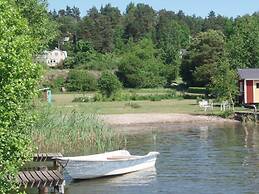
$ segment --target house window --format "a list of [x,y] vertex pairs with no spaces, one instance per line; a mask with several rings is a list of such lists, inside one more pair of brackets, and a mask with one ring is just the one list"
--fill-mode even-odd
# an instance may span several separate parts
[[256,83],[256,88],[259,89],[259,83]]

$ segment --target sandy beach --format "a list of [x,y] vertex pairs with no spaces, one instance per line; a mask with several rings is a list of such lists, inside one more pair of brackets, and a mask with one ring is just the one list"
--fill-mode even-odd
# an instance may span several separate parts
[[203,123],[224,122],[233,122],[231,123],[239,122],[234,120],[221,118],[220,117],[212,116],[193,115],[187,114],[162,113],[142,113],[138,114],[117,114],[103,115],[99,115],[100,119],[104,121],[106,124],[113,125],[127,125],[142,124],[163,123],[189,123],[187,124],[194,123]]

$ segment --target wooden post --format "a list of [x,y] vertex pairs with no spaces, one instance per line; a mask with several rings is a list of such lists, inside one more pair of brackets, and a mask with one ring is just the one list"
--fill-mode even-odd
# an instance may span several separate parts
[[61,171],[62,170],[60,164],[56,161],[58,160],[54,160],[53,163],[53,169],[56,170]]
[[[39,194],[47,194],[48,192],[48,187],[42,186],[40,186],[39,189]],[[46,166],[42,166],[37,168],[39,169],[37,170],[43,171],[47,171],[48,170]]]
[[41,187],[43,188],[39,188],[39,194],[47,194],[48,192],[48,187]]

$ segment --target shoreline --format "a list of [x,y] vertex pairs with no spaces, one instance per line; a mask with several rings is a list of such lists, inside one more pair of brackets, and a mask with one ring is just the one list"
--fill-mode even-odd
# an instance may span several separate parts
[[168,123],[166,124],[175,123],[189,123],[187,124],[194,123],[222,123],[226,122],[231,123],[239,123],[239,121],[231,119],[226,119],[219,117],[215,116],[195,115],[188,114],[166,113],[133,113],[131,114],[117,114],[101,115],[97,116],[105,123],[109,125],[128,125],[149,124],[159,124]]

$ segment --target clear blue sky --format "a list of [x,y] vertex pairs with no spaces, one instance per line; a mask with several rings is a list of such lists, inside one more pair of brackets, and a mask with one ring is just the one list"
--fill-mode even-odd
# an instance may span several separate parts
[[239,15],[250,14],[256,11],[259,11],[259,0],[48,0],[49,4],[49,9],[51,10],[55,9],[58,10],[66,7],[66,5],[79,7],[81,11],[81,15],[85,15],[87,10],[95,5],[98,9],[103,5],[110,3],[114,6],[118,7],[124,12],[126,7],[130,2],[139,3],[145,3],[151,5],[155,10],[159,10],[164,8],[168,10],[175,11],[182,10],[189,15],[195,15],[204,17],[208,15],[208,13],[212,10],[219,14],[231,17],[235,17]]

